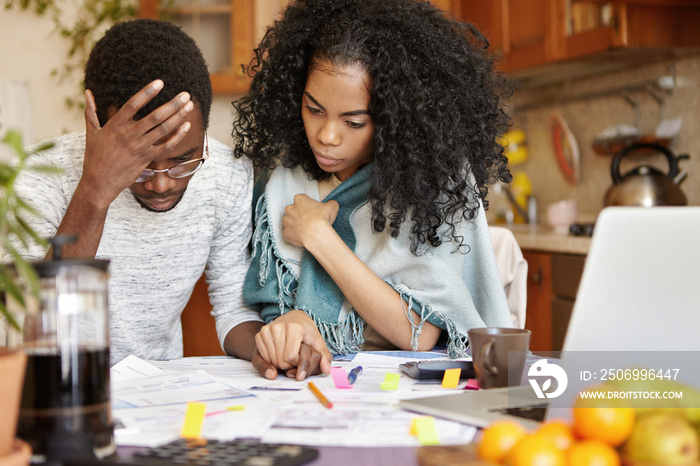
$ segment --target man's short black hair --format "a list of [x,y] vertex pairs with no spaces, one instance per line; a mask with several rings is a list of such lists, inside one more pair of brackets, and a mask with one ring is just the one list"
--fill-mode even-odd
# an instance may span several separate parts
[[193,101],[198,104],[201,111],[204,128],[208,127],[212,96],[212,90],[207,65],[198,46],[180,27],[167,22],[148,19],[138,19],[118,23],[111,27],[92,49],[85,68],[85,88],[91,90],[94,95],[97,107],[97,113],[101,126],[107,122],[107,114],[110,107],[120,108],[137,92],[155,79],[161,79],[165,85],[159,94],[137,113],[135,119],[139,119],[173,98],[182,91],[189,92]]

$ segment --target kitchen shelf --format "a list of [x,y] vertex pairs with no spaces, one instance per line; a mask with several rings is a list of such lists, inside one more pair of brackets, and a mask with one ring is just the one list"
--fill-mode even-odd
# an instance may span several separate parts
[[175,7],[162,9],[162,13],[166,15],[194,15],[198,14],[205,15],[212,15],[231,14],[231,5],[221,4],[223,5],[217,5],[193,7]]
[[656,79],[650,79],[638,82],[614,86],[581,93],[560,95],[553,93],[551,88],[547,89],[548,93],[541,94],[537,92],[528,102],[516,104],[513,108],[518,111],[522,111],[552,105],[556,105],[616,95],[626,98],[630,104],[634,106],[632,99],[629,98],[629,94],[642,92],[650,93],[657,98],[659,93],[666,95],[671,95],[676,86],[675,77],[675,71],[671,65],[670,69],[671,73],[660,77]]

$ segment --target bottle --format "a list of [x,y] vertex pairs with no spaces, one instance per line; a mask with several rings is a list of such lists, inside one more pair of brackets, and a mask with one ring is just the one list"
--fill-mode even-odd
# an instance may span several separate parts
[[528,201],[528,220],[530,224],[535,225],[538,223],[537,217],[537,199],[533,196],[529,196]]

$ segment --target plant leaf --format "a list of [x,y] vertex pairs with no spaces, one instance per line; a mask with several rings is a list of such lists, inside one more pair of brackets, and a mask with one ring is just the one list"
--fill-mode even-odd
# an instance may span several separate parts
[[34,154],[40,152],[45,151],[54,147],[55,146],[55,142],[51,140],[46,140],[48,141],[43,142],[38,146],[37,146],[33,149],[32,154]]
[[23,278],[25,283],[24,287],[29,289],[34,296],[39,296],[39,281],[37,273],[27,260],[23,258],[7,239],[4,245],[6,250],[11,254],[15,268],[15,269],[19,276]]
[[0,282],[5,292],[14,298],[22,308],[25,308],[26,304],[23,292],[21,288],[15,283],[14,277],[10,275],[7,271],[3,271],[0,275]]
[[11,233],[21,242],[24,249],[28,249],[28,245],[26,240],[27,236],[28,236],[26,232],[22,231],[22,227],[16,223],[18,222],[13,221],[9,221],[8,224]]
[[36,217],[41,217],[41,214],[32,206],[28,204],[20,197],[15,198],[17,206],[16,210],[19,211],[25,211]]
[[6,134],[4,138],[4,142],[10,145],[11,149],[20,156],[24,154],[22,147],[22,139],[21,135],[18,130],[10,129]]
[[0,313],[5,316],[5,317],[10,325],[17,330],[21,330],[19,324],[15,318],[12,314],[7,308],[3,300],[0,300]]
[[28,168],[31,170],[37,172],[51,174],[59,174],[63,172],[60,168],[50,165],[38,165]]
[[48,242],[45,238],[41,236],[21,217],[17,214],[16,219],[17,221],[25,232],[27,234],[32,238],[39,244],[43,246],[47,246]]

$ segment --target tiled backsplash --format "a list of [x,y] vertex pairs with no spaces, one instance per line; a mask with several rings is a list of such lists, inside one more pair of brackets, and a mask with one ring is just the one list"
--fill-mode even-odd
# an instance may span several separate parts
[[[525,162],[511,167],[512,172],[522,171],[529,177],[539,206],[538,220],[544,223],[546,205],[560,200],[572,198],[578,201],[581,222],[593,217],[603,208],[603,198],[612,181],[610,174],[611,155],[600,155],[594,152],[592,144],[596,135],[605,129],[622,124],[635,125],[634,110],[621,93],[558,104],[550,104],[518,110],[518,103],[529,102],[542,91],[517,89],[511,101],[513,128],[522,128],[526,132],[529,157]],[[682,117],[683,122],[679,136],[669,148],[676,154],[689,154],[691,159],[680,162],[680,167],[689,173],[680,186],[687,196],[690,205],[700,205],[700,56],[695,56],[643,66],[627,71],[564,84],[555,92],[562,96],[586,94],[633,85],[675,73],[675,87],[670,95],[664,94],[665,118]],[[576,139],[580,155],[580,182],[574,186],[570,185],[560,171],[555,158],[552,142],[550,121],[552,114],[558,114],[565,120]],[[660,120],[660,106],[646,91],[630,93],[630,97],[638,103],[640,112],[640,128],[643,134],[653,134]],[[661,154],[625,157],[620,170],[623,174],[643,161],[667,173],[667,159]]]

